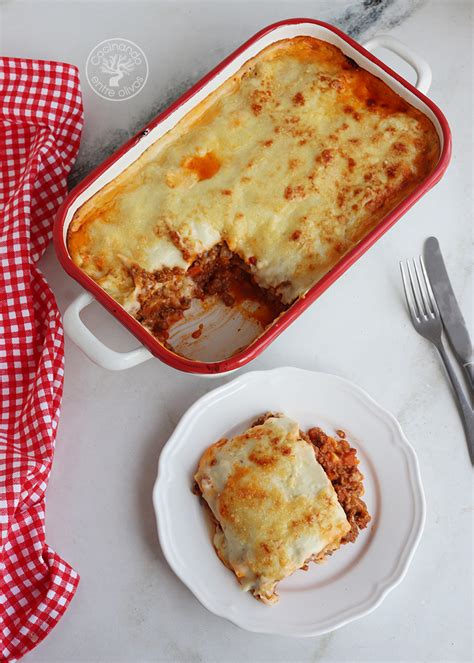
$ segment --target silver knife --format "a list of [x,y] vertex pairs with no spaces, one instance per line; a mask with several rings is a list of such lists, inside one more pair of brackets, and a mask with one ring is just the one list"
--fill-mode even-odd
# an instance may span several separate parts
[[437,238],[429,236],[424,245],[424,259],[426,268],[441,316],[445,330],[453,350],[467,376],[471,392],[474,390],[474,369],[472,345],[465,321],[459,307],[450,282]]

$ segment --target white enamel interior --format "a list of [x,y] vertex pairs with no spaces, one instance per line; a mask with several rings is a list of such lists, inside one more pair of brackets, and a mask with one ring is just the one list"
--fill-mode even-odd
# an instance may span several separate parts
[[[71,204],[67,211],[63,231],[63,239],[65,246],[68,227],[77,209],[93,195],[127,168],[151,145],[172,128],[193,108],[230,77],[248,60],[257,54],[264,48],[276,41],[297,36],[311,36],[334,44],[361,66],[381,79],[402,97],[429,117],[436,128],[442,145],[443,137],[441,127],[435,115],[426,104],[378,66],[329,29],[310,23],[303,22],[295,25],[284,25],[276,28],[253,43],[199,90],[142,138],[119,159],[96,178]],[[174,327],[171,335],[170,344],[177,354],[197,361],[216,362],[231,356],[257,338],[263,330],[254,320],[242,314],[237,306],[230,310],[218,305],[211,312],[207,306],[204,313],[198,306],[186,313],[185,319]],[[204,331],[199,338],[193,338],[192,334],[201,322],[204,326]],[[129,362],[123,361],[123,367],[127,366]],[[115,356],[114,363],[120,363]],[[390,44],[383,44],[389,49]],[[87,336],[81,333],[81,338]]]

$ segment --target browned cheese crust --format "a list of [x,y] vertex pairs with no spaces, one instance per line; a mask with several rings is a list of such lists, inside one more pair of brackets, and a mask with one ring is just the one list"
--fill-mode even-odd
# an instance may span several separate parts
[[68,231],[67,244],[73,261],[163,343],[171,325],[182,317],[193,298],[220,297],[229,307],[238,304],[239,297],[248,296],[259,304],[257,315],[263,329],[321,278],[434,170],[440,151],[438,135],[430,119],[332,45],[310,37],[295,37],[267,46],[153,144],[133,164],[84,203],[76,213]]

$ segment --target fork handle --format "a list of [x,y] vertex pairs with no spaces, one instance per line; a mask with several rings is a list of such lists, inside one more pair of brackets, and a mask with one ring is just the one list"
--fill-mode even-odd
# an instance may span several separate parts
[[458,409],[461,416],[466,438],[469,453],[472,465],[474,466],[474,412],[463,391],[460,383],[454,371],[451,361],[446,352],[442,342],[435,344],[442,359],[453,388],[457,398]]

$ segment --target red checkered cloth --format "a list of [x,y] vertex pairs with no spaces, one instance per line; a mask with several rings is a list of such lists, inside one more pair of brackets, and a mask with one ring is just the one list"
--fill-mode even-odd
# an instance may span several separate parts
[[45,513],[44,495],[51,469],[63,384],[63,334],[60,316],[54,297],[36,264],[50,241],[55,211],[67,192],[67,176],[73,164],[79,145],[83,117],[78,72],[75,67],[63,63],[0,58],[0,660],[12,661],[20,658],[46,636],[63,614],[75,592],[79,579],[77,573],[45,543],[44,523]]

